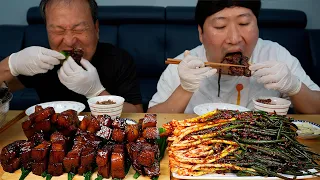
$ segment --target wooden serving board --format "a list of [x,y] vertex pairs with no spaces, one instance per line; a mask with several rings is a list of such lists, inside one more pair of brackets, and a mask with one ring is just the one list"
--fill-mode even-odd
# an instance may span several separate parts
[[[2,132],[0,134],[0,150],[5,146],[17,140],[26,140],[26,138],[21,127],[21,123],[28,117],[25,117],[15,123]],[[173,115],[163,114],[158,114],[157,118],[158,122],[158,127],[161,127],[165,123],[174,119],[181,119],[195,117],[195,115],[171,114]],[[169,160],[168,156],[168,152],[166,152],[164,157],[160,163],[160,173],[159,180],[169,180],[170,178]],[[4,172],[2,166],[0,166],[0,180],[16,180],[20,178],[21,174],[21,170],[18,170],[13,173]],[[122,113],[122,117],[130,118],[138,121],[139,119],[144,117],[144,113]],[[134,180],[133,175],[135,174],[135,170],[131,167],[129,171],[124,180]],[[44,178],[40,176],[35,175],[31,173],[24,180],[43,180]],[[56,177],[52,177],[52,180],[68,180],[68,174],[66,173]],[[77,175],[72,179],[77,180],[84,180],[84,176]],[[150,180],[149,177],[140,176],[137,180]],[[91,178],[93,180],[98,176],[96,171]],[[17,111],[15,116],[11,115],[9,117],[14,117],[20,113],[20,111]],[[84,113],[82,114],[88,114]]]

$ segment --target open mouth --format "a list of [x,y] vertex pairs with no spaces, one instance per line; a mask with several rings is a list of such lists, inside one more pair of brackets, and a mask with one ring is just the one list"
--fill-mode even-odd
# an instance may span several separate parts
[[66,58],[64,59],[67,59],[70,55],[73,58],[78,65],[81,65],[80,62],[84,54],[84,51],[80,48],[74,48],[71,50],[64,50],[61,52]]

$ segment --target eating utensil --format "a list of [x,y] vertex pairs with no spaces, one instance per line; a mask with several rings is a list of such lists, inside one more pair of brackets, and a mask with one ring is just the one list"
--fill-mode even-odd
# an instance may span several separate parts
[[[245,68],[248,66],[240,65],[232,64],[218,63],[208,62],[204,62],[205,66],[209,66],[210,67],[219,69],[223,68],[234,67],[241,67]],[[177,59],[167,58],[167,61],[166,59],[165,64],[178,64],[183,60]]]

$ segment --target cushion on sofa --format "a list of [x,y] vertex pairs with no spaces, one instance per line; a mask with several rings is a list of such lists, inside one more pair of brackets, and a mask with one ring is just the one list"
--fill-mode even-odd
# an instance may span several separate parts
[[310,49],[311,51],[312,61],[313,73],[314,75],[312,79],[314,82],[320,86],[320,78],[319,74],[320,68],[320,30],[316,29],[312,30],[309,30]]
[[26,26],[18,25],[0,25],[0,41],[1,39],[0,48],[0,61],[2,60],[11,54],[16,52],[20,50],[22,48],[22,44],[24,36],[24,33]]
[[312,66],[309,43],[309,38],[306,30],[305,29],[293,28],[260,28],[260,37],[266,40],[271,40],[278,43],[284,47],[294,56],[298,59],[304,69],[310,77],[313,77]]
[[173,58],[180,54],[185,50],[189,50],[201,44],[199,40],[198,31],[197,26],[194,19],[194,15],[195,7],[166,7],[166,24],[167,22],[166,31],[166,58]]

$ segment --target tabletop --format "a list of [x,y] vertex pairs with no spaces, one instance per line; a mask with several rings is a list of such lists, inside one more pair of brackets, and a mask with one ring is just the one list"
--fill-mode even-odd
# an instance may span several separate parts
[[[26,138],[21,127],[21,123],[27,118],[23,111],[12,111],[10,110],[7,115],[6,122],[0,129],[0,149],[1,149],[8,144],[16,140],[25,139]],[[198,115],[194,114],[176,114],[162,113],[158,113],[157,116],[158,123],[158,127],[160,127],[165,123],[170,121],[173,119],[180,120],[195,117]],[[179,180],[170,176],[170,173],[168,165],[168,158],[167,153],[161,163],[161,175],[158,179],[168,179],[169,177],[173,180]],[[320,154],[320,139],[304,140],[298,139],[301,143],[306,145],[313,151]],[[320,115],[307,115],[293,114],[288,116],[295,118],[293,119],[305,120],[316,123],[320,123]],[[122,113],[122,117],[130,118],[137,121],[144,117],[144,113]],[[0,169],[0,179],[15,179],[20,177],[18,176],[10,176],[10,172],[5,174],[7,178],[3,178],[5,171],[4,173],[1,166]],[[150,178],[139,177],[139,179],[148,179]],[[81,113],[80,115],[89,114],[87,113]],[[131,170],[132,172],[134,175],[134,170]],[[38,175],[39,179],[43,179]],[[312,178],[315,179],[320,179],[320,178]],[[82,177],[78,179],[83,179],[83,177]],[[64,177],[60,179],[65,179]],[[36,176],[33,176],[32,179]]]

